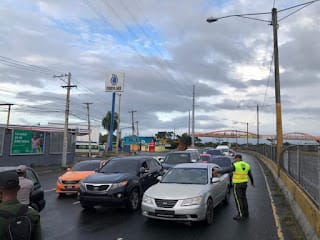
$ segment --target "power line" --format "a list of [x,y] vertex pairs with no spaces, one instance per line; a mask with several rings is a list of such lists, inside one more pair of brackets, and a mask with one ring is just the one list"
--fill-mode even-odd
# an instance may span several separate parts
[[298,9],[283,17],[278,20],[278,23],[288,17],[298,12],[306,7],[307,7],[312,4],[314,4],[312,3],[314,2],[310,3],[306,5],[305,5]]

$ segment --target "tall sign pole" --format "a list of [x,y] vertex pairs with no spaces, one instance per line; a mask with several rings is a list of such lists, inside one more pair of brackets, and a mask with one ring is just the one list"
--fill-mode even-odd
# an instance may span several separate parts
[[124,73],[111,73],[107,78],[105,89],[105,91],[110,92],[112,92],[112,106],[109,133],[109,142],[108,151],[112,151],[112,144],[114,128],[114,123],[115,103],[115,96],[116,92],[122,92],[124,87]]

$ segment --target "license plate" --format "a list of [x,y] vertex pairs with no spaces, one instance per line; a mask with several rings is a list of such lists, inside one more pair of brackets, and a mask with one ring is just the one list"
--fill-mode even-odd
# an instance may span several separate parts
[[73,185],[67,185],[63,188],[68,189],[74,189],[76,187]]
[[162,217],[174,217],[175,213],[174,211],[162,210],[155,210],[155,215]]

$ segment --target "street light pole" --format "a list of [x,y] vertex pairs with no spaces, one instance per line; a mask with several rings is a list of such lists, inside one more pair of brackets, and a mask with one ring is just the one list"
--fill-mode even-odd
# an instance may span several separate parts
[[277,31],[278,27],[277,16],[277,9],[273,7],[272,12],[272,23],[273,29],[274,51],[274,56],[275,78],[275,88],[276,110],[276,122],[277,144],[277,155],[276,159],[277,163],[277,170],[278,178],[280,175],[280,161],[282,149],[283,140],[282,123],[281,105],[280,88],[280,84],[279,63],[278,42],[278,36]]

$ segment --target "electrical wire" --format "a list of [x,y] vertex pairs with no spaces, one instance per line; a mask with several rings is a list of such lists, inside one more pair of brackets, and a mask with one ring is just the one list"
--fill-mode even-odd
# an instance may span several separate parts
[[305,5],[298,9],[283,17],[278,20],[278,22],[279,22],[294,14],[298,12],[306,7],[310,6],[310,5],[314,3],[310,3],[306,5]]

